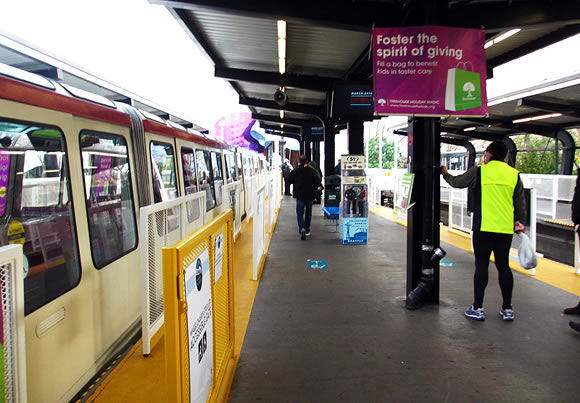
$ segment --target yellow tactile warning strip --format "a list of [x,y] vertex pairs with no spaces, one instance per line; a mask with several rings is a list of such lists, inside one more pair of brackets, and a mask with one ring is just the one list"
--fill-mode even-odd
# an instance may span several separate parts
[[551,220],[545,219],[544,222],[550,223],[563,226],[570,227],[574,227],[574,224],[557,220]]
[[[538,265],[536,269],[536,275],[531,275],[529,270],[522,269],[517,261],[517,250],[512,249],[511,254],[513,258],[510,265],[511,269],[540,281],[576,295],[580,297],[580,274],[576,274],[574,268],[554,261],[538,257]],[[459,231],[453,230],[441,225],[440,230],[440,240],[470,252],[472,252],[470,235]],[[397,222],[397,215],[392,209],[378,206],[376,210],[376,214],[391,220]],[[403,225],[407,224],[403,221],[399,221]],[[559,222],[557,224],[566,224]]]
[[[152,339],[150,356],[146,358],[142,356],[142,343],[140,339],[122,360],[100,384],[96,385],[95,390],[90,397],[82,402],[166,402],[166,397],[164,328],[162,327]],[[242,230],[234,246],[235,310],[235,345],[234,349],[235,363],[227,368],[225,376],[217,396],[217,402],[226,401],[228,396],[250,317],[259,282],[252,280],[253,270],[252,263],[253,225],[245,220],[242,224]],[[265,252],[270,247],[271,233],[266,236]]]

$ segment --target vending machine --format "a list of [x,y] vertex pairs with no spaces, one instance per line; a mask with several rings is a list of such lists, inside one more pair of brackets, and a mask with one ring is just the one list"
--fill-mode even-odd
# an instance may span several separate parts
[[367,178],[364,169],[364,155],[341,155],[341,188],[340,219],[339,217],[341,239],[343,244],[367,244],[368,240],[368,191]]

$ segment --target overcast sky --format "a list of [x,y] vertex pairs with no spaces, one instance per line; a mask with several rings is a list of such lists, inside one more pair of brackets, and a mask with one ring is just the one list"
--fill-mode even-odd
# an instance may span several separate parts
[[238,95],[225,80],[215,78],[213,64],[190,38],[163,6],[152,5],[144,0],[0,0],[0,32],[24,41],[120,87],[174,111],[183,117],[198,122],[213,130],[213,125],[227,111],[248,110],[238,104]]
[[[227,111],[248,110],[238,104],[238,96],[225,80],[214,78],[214,66],[163,6],[153,5],[144,0],[0,0],[0,32],[23,40],[105,80],[174,111],[186,118],[200,123],[209,128]],[[495,77],[487,82],[488,97],[492,98],[553,79],[580,72],[580,34],[544,50],[499,67],[494,70]]]

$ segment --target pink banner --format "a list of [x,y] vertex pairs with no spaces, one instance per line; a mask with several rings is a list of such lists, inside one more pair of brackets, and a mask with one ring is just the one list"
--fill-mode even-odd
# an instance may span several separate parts
[[486,88],[486,63],[484,47],[485,36],[483,30],[433,26],[421,26],[423,27],[377,28],[373,30],[372,40],[375,114],[384,115],[475,116],[484,116],[488,114]]

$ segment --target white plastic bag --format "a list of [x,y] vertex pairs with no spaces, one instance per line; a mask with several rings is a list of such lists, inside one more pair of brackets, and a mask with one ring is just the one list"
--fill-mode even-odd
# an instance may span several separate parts
[[524,232],[518,233],[521,242],[518,251],[519,262],[521,267],[527,270],[534,269],[537,265],[537,259],[536,254],[530,239]]

